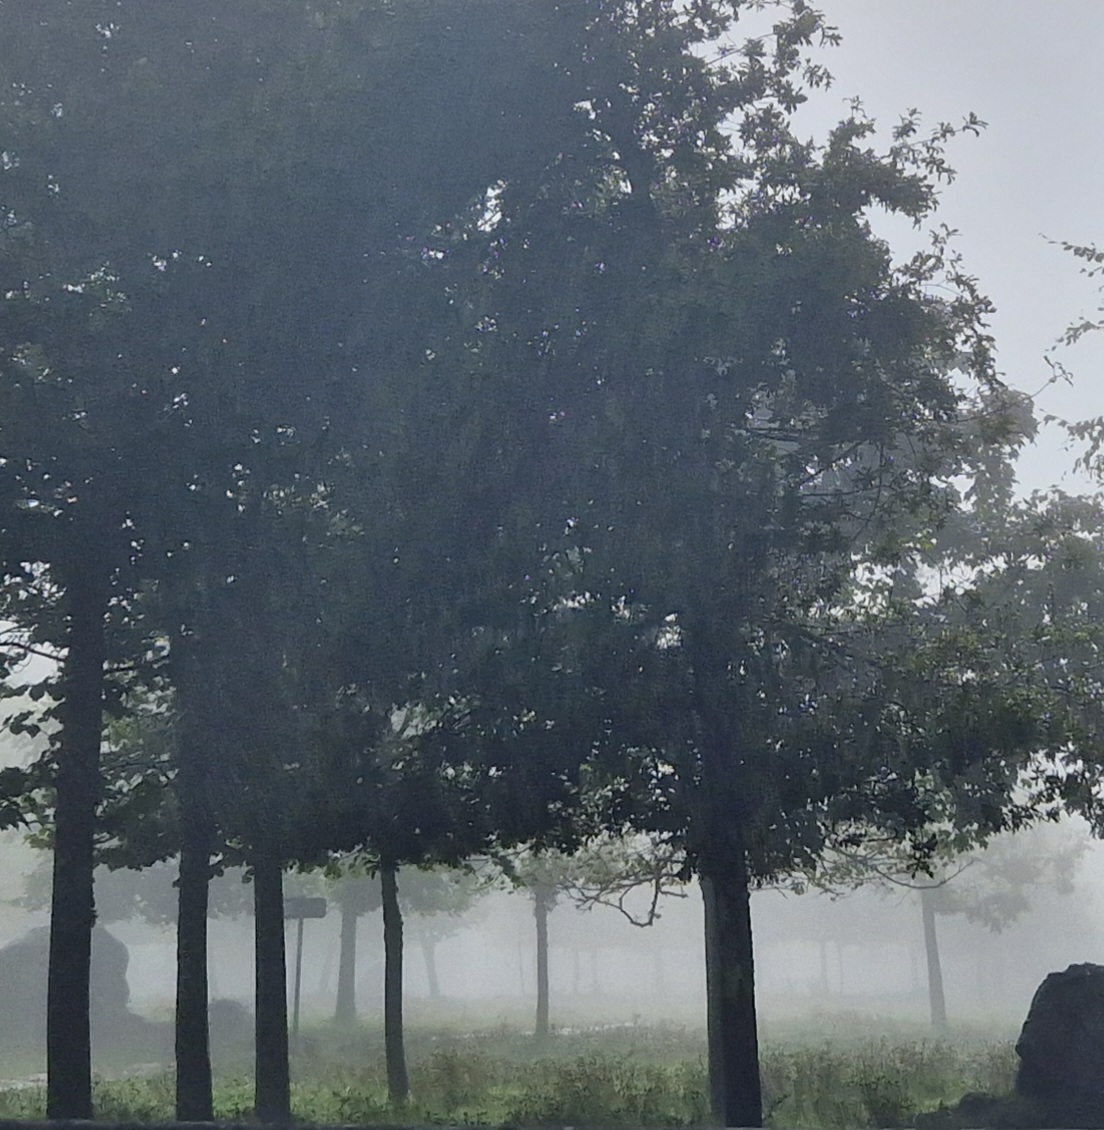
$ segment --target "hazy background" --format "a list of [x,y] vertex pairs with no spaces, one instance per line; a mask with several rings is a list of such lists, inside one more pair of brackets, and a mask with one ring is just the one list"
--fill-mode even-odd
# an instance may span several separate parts
[[[881,1032],[896,1021],[922,1027],[928,1014],[923,938],[917,893],[904,889],[881,892],[868,888],[840,898],[761,891],[753,897],[761,1013],[768,1040],[774,1027],[805,1017],[813,1029],[830,1014],[845,1013]],[[580,911],[564,900],[552,912],[550,927],[552,1020],[557,1025],[670,1021],[699,1027],[704,1022],[701,901],[697,887],[687,887],[683,896],[664,899],[661,919],[649,929],[634,927],[612,908]],[[957,914],[937,918],[951,1030],[1011,1037],[1021,1024],[1034,989],[1047,973],[1079,961],[1104,961],[1104,912],[1099,895],[1104,861],[1095,847],[1081,863],[1072,893],[1059,894],[1042,887],[1029,892],[1030,910],[998,934]],[[491,892],[461,918],[406,919],[406,984],[410,1016],[480,1027],[531,1022],[535,985],[535,937],[531,900],[521,893]],[[130,948],[131,1007],[147,1016],[164,1018],[171,1014],[175,940],[171,930],[133,921],[108,926]],[[325,920],[307,920],[304,933],[303,998],[305,1016],[323,1020],[333,1015],[337,976],[339,911],[333,906]],[[252,919],[245,917],[211,921],[211,992],[250,1003],[252,993]],[[378,909],[359,920],[358,1002],[361,1019],[374,1023],[382,1014],[382,922]],[[11,940],[46,916],[8,907],[0,909],[0,944]],[[427,923],[438,933],[451,932],[435,946],[440,998],[432,999],[420,937]],[[14,892],[14,851],[8,849],[4,895]],[[290,981],[296,928],[288,925]]]

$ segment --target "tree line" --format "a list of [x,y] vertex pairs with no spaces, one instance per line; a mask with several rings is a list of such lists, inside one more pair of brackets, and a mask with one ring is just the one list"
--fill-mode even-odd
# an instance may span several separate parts
[[[212,1118],[207,1022],[206,908],[211,877],[239,862],[252,872],[256,917],[257,1116],[275,1122],[289,1117],[282,872],[362,852],[380,876],[386,938],[398,943],[393,880],[400,864],[452,863],[526,846],[569,853],[595,838],[643,832],[677,853],[705,891],[709,1056],[714,1112],[723,1125],[761,1125],[749,891],[783,874],[813,873],[827,850],[878,841],[902,847],[920,869],[941,844],[965,845],[1067,808],[1093,812],[1099,725],[1100,506],[1092,499],[1014,497],[1012,458],[1033,433],[1030,405],[997,376],[984,296],[943,231],[902,264],[869,225],[875,209],[929,222],[955,134],[980,129],[902,118],[884,146],[857,105],[823,141],[802,140],[792,115],[830,77],[819,54],[836,33],[805,0],[777,3],[761,35],[739,38],[753,2],[438,0],[244,0],[236,5],[11,0],[0,55],[0,547],[9,670],[28,649],[57,657],[59,673],[40,689],[52,746],[41,763],[2,775],[4,821],[46,818],[54,851],[47,1048],[49,1117],[91,1117],[88,974],[97,857],[136,866],[178,856],[177,1111],[183,1121]],[[389,1009],[401,1009],[401,984],[387,982]]]

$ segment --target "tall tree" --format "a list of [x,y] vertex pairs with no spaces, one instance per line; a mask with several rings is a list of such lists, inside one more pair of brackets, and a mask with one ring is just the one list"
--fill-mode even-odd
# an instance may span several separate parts
[[[7,5],[3,55],[6,248],[46,233],[71,261],[15,267],[6,287],[8,398],[24,398],[5,419],[6,499],[21,525],[31,507],[32,526],[73,529],[64,545],[29,547],[6,527],[6,557],[20,582],[26,562],[50,566],[68,601],[71,639],[57,844],[61,875],[56,912],[58,992],[53,993],[51,1114],[89,1117],[87,1040],[80,1038],[84,938],[91,926],[90,841],[96,772],[92,742],[96,631],[121,567],[189,560],[196,546],[220,543],[220,525],[193,513],[205,501],[233,525],[242,483],[320,482],[325,458],[367,445],[394,426],[403,401],[392,381],[375,381],[368,397],[362,372],[398,373],[424,355],[410,286],[422,265],[423,232],[464,212],[502,170],[542,161],[547,129],[496,128],[542,100],[524,101],[516,74],[546,90],[570,85],[549,53],[534,59],[532,45],[553,46],[563,16],[489,4],[463,20],[443,21],[433,3],[395,13],[388,4],[159,8],[105,2],[75,10],[67,3],[17,3]],[[179,778],[187,831],[182,991],[202,994],[200,929],[206,816],[194,781],[202,777],[202,750],[180,747],[199,762]],[[182,1070],[182,1113],[206,1112],[201,1024],[185,1022],[180,1046],[196,1048]],[[443,50],[460,51],[475,71],[502,79],[492,87],[472,85],[459,70],[434,63]],[[106,341],[113,311],[141,312],[128,331]],[[179,651],[195,625],[169,614]],[[82,348],[92,324],[105,338],[98,353]],[[228,575],[192,569],[196,584],[223,583]],[[14,434],[20,420],[38,430],[30,447]],[[341,438],[322,454],[313,445],[340,429]],[[154,312],[143,299],[172,293]],[[404,316],[413,332],[392,332]],[[525,39],[535,26],[550,35]]]
[[[1000,481],[1000,469],[1024,435],[1024,407],[995,380],[985,323],[989,306],[939,235],[928,252],[899,266],[866,218],[878,206],[922,223],[935,204],[950,126],[924,137],[914,117],[902,121],[885,153],[870,147],[872,124],[854,112],[820,145],[799,140],[789,122],[807,87],[826,77],[805,49],[832,33],[806,4],[785,5],[771,35],[710,66],[705,54],[732,14],[715,5],[586,4],[572,62],[588,92],[575,106],[577,135],[534,183],[498,185],[463,244],[441,242],[447,270],[477,259],[483,284],[470,291],[470,325],[454,328],[493,408],[471,422],[479,502],[461,509],[475,542],[501,547],[472,578],[483,599],[471,619],[486,647],[456,679],[459,722],[501,779],[552,805],[589,784],[605,792],[605,820],[667,835],[682,845],[705,890],[711,1075],[716,1118],[726,1125],[760,1124],[750,886],[816,860],[836,827],[865,819],[918,842],[953,810],[959,828],[999,829],[1030,753],[1054,749],[1034,699],[998,676],[971,680],[939,650],[938,609],[929,608],[928,693],[916,691],[917,666],[893,661],[888,639],[907,639],[905,613],[875,642],[862,615],[840,616],[863,570],[915,577],[945,517],[963,503],[955,480]],[[544,769],[552,789],[531,788]]]
[[57,142],[45,102],[57,96],[41,81],[20,85],[5,65],[2,130],[16,154],[4,171],[3,339],[0,343],[0,385],[4,411],[1,552],[10,595],[4,612],[36,640],[56,648],[63,662],[53,754],[56,793],[47,1052],[51,1117],[91,1117],[91,1073],[88,1027],[88,972],[94,912],[92,878],[95,819],[100,790],[99,763],[105,692],[105,662],[119,651],[116,638],[142,574],[145,521],[166,404],[146,380],[129,347],[129,301],[113,271],[84,248],[67,246],[49,180],[28,156]]

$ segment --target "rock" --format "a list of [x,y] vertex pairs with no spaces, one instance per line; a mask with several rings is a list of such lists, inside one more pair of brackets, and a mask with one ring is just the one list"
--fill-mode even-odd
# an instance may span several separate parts
[[912,1123],[915,1130],[978,1130],[983,1127],[992,1130],[1032,1130],[1041,1124],[1038,1112],[1028,1101],[1018,1096],[999,1096],[976,1092],[969,1092],[954,1106],[941,1106],[938,1110],[917,1114]]
[[212,1000],[209,1005],[209,1030],[212,1053],[226,1054],[249,1049],[251,1045],[254,1029],[253,1013],[243,1004],[233,999],[217,998]]
[[1078,964],[1047,976],[1036,992],[1016,1047],[1021,1062],[1016,1081],[1016,1093],[1038,1110],[1041,1125],[1082,1130],[1086,1128],[1104,1128],[1104,965]]
[[[7,1040],[22,1044],[39,1043],[45,1038],[49,928],[44,926],[33,929],[0,950],[0,1031]],[[94,1037],[108,1041],[130,1035],[143,1022],[128,1011],[129,989],[127,978],[129,955],[126,945],[102,927],[93,930],[90,1008]]]

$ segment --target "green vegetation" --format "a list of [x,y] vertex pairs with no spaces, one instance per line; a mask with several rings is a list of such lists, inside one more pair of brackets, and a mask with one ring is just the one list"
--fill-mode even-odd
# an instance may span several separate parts
[[[539,1051],[519,1031],[504,1027],[476,1034],[439,1036],[424,1030],[410,1033],[411,1104],[399,1109],[388,1103],[382,1033],[368,1028],[345,1036],[330,1028],[311,1032],[295,1064],[292,1103],[296,1117],[314,1122],[546,1126],[698,1126],[707,1124],[709,1107],[704,1034],[683,1028],[638,1026],[560,1035]],[[969,1091],[1004,1093],[1010,1091],[1016,1061],[1010,1041],[984,1037],[934,1040],[899,1034],[872,1038],[847,1034],[828,1040],[817,1031],[793,1029],[764,1045],[762,1067],[769,1125],[796,1129],[909,1126],[916,1114],[952,1104]],[[173,1118],[174,1081],[170,1072],[96,1083],[96,1111],[105,1120],[157,1122]],[[253,1080],[233,1071],[215,1078],[216,1117],[227,1121],[250,1118],[253,1100]],[[43,1088],[29,1087],[0,1093],[0,1118],[42,1118],[45,1098]]]

